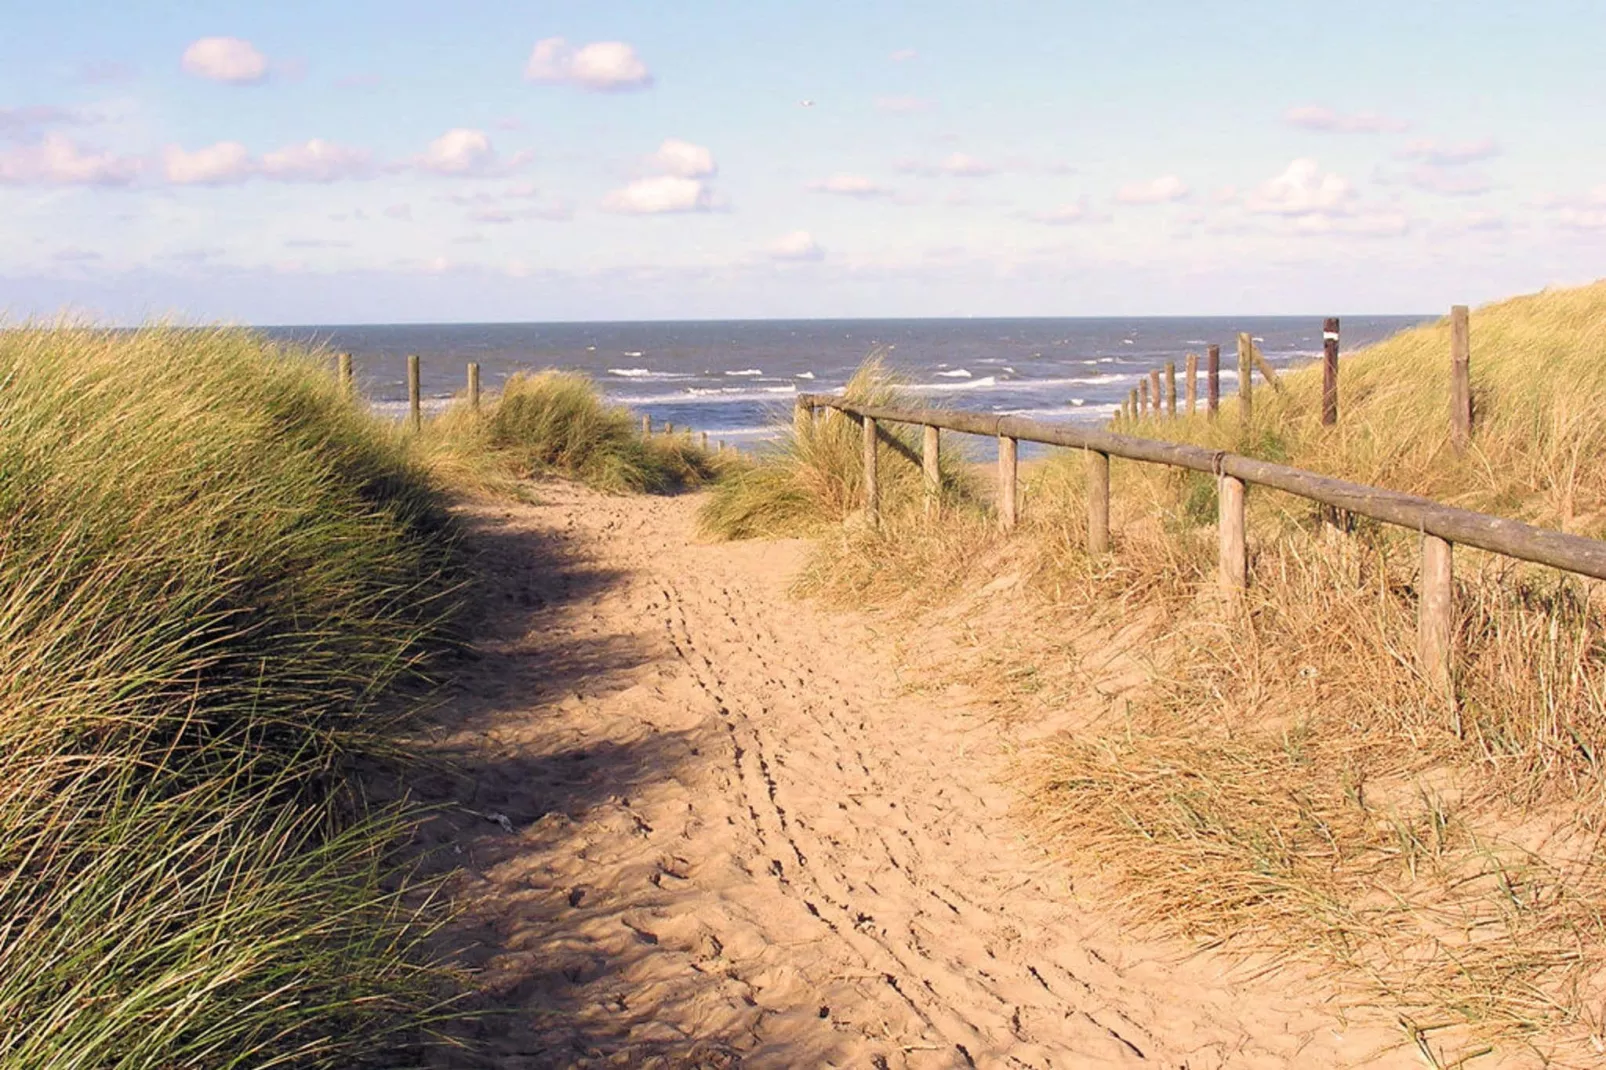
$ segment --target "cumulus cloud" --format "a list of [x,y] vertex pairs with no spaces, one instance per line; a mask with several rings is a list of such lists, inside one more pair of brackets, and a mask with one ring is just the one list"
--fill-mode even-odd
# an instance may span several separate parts
[[259,83],[268,76],[267,58],[248,41],[233,37],[207,37],[196,40],[187,47],[182,56],[182,66],[185,71],[195,76],[225,83],[239,85]]
[[1285,114],[1285,119],[1290,125],[1313,131],[1331,133],[1384,133],[1399,132],[1408,128],[1408,124],[1403,121],[1373,112],[1362,112],[1342,114],[1328,108],[1316,106],[1302,106],[1289,109]]
[[456,127],[432,141],[414,162],[420,169],[437,174],[458,176],[482,174],[492,171],[497,166],[497,157],[490,139],[483,131]]
[[639,179],[620,189],[611,192],[604,198],[603,206],[606,210],[623,214],[666,214],[710,211],[714,206],[713,193],[703,181],[678,175],[666,174]]
[[895,191],[865,176],[847,173],[837,173],[823,180],[818,180],[808,184],[808,188],[817,192],[860,198],[874,198],[891,196]]
[[290,182],[328,183],[344,179],[365,177],[373,172],[370,154],[364,150],[339,145],[320,139],[311,139],[303,144],[290,146],[267,154],[261,159],[260,170],[265,177]]
[[1122,203],[1147,205],[1173,202],[1186,198],[1190,192],[1188,187],[1177,175],[1167,175],[1148,181],[1124,185],[1117,192],[1116,199]]
[[41,127],[53,125],[75,125],[90,121],[80,113],[56,106],[40,105],[15,108],[0,108],[0,138],[15,138],[30,134]]
[[48,133],[37,142],[22,144],[0,154],[0,184],[27,185],[86,185],[107,186],[126,185],[138,175],[142,165],[136,159],[81,148],[69,138],[59,133]]
[[665,140],[659,148],[649,159],[649,164],[656,170],[666,174],[689,178],[703,178],[713,176],[718,171],[711,152],[708,148],[682,140],[671,138]]
[[254,173],[255,165],[247,148],[239,142],[225,141],[188,152],[178,145],[169,145],[164,152],[164,175],[170,183],[185,185],[194,184],[219,185],[243,181]]
[[1455,166],[1484,160],[1500,155],[1501,149],[1491,137],[1478,140],[1456,144],[1443,144],[1427,139],[1415,141],[1399,153],[1399,158],[1419,161],[1430,166]]
[[896,114],[908,114],[929,110],[932,106],[932,102],[926,99],[909,95],[878,97],[875,102],[876,108],[881,111]]
[[1266,181],[1245,196],[1246,207],[1252,212],[1287,216],[1298,216],[1317,213],[1330,213],[1342,209],[1353,194],[1352,186],[1337,174],[1323,172],[1317,162],[1309,157],[1294,160],[1278,175]]
[[822,260],[825,252],[809,232],[804,230],[796,230],[783,235],[769,245],[767,251],[771,258],[780,261],[800,262]]
[[567,84],[590,91],[611,92],[645,89],[653,84],[653,76],[632,45],[616,41],[593,42],[575,49],[563,37],[551,37],[537,42],[525,67],[525,78],[535,82],[549,84]]

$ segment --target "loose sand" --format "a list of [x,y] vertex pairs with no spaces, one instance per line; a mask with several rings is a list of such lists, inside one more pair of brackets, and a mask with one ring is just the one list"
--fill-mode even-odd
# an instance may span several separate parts
[[475,1005],[491,1014],[469,1028],[489,1056],[438,1056],[439,1066],[1052,1067],[1236,1067],[1421,1066],[1394,1029],[1342,1024],[1313,984],[1231,970],[1221,960],[1134,938],[1021,836],[1006,775],[1017,730],[961,700],[911,696],[873,619],[823,611],[786,594],[804,550],[798,543],[699,544],[694,533],[695,498],[605,497],[556,482],[536,488],[543,504],[466,510],[496,587],[488,630],[443,703],[431,744],[461,772],[427,777],[418,790],[445,811],[423,831],[432,865],[463,867],[450,886],[466,913],[443,937],[478,972]]

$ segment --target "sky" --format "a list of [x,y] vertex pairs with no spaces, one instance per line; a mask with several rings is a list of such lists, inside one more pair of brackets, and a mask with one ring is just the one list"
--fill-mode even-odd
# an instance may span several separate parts
[[0,3],[0,315],[259,324],[846,317],[1422,313],[1606,275],[1605,4],[1580,0],[1106,2],[817,0],[531,2],[86,0],[57,4]]

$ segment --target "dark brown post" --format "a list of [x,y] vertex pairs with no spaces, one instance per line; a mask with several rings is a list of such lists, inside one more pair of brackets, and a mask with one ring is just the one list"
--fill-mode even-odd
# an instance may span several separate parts
[[1186,412],[1190,417],[1196,413],[1197,391],[1198,355],[1190,352],[1186,357],[1185,376]]
[[1452,442],[1457,450],[1463,450],[1469,442],[1472,430],[1472,409],[1470,385],[1470,346],[1469,313],[1467,306],[1457,305],[1451,309],[1451,416]]
[[1240,406],[1240,420],[1247,424],[1253,417],[1253,344],[1251,336],[1246,332],[1241,332],[1238,337],[1238,387]]
[[700,441],[701,450],[706,453],[708,451],[709,443],[709,437],[707,431],[702,431]]
[[1337,420],[1338,398],[1338,367],[1340,322],[1338,318],[1329,318],[1324,321],[1323,332],[1324,353],[1323,364],[1322,423],[1327,426],[1335,425]]
[[467,386],[470,405],[472,411],[478,413],[480,409],[481,384],[480,379],[480,365],[476,362],[470,362],[467,366]]
[[1000,527],[1006,533],[1014,528],[1017,518],[1017,439],[1001,434],[998,438],[998,504]]
[[923,428],[922,455],[925,498],[924,507],[926,516],[934,516],[939,512],[940,506],[941,477],[940,460],[940,429],[934,426],[928,425]]
[[353,391],[353,374],[351,353],[338,353],[337,362],[337,376],[340,389],[343,394],[349,397]]
[[1422,541],[1421,588],[1419,595],[1419,655],[1424,676],[1441,697],[1452,701],[1453,575],[1452,544],[1441,538],[1424,532]]
[[1219,409],[1220,385],[1220,345],[1210,344],[1207,349],[1207,414],[1210,419],[1214,419]]
[[409,395],[409,421],[411,429],[417,433],[421,428],[420,358],[416,354],[407,356],[408,391]]
[[1166,394],[1166,414],[1168,418],[1175,418],[1177,414],[1177,396],[1176,367],[1174,361],[1168,361],[1165,366]]
[[877,463],[877,425],[875,419],[863,417],[861,421],[862,433],[865,499],[864,504],[867,522],[872,526],[877,526],[879,522],[879,493]]
[[1109,519],[1110,459],[1107,453],[1090,450],[1086,453],[1088,460],[1087,484],[1088,532],[1088,552],[1096,556],[1109,551]]

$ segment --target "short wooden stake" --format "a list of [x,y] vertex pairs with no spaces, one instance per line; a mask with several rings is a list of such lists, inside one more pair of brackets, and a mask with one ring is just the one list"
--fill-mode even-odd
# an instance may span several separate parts
[[1157,368],[1150,371],[1148,379],[1148,384],[1150,388],[1151,402],[1151,414],[1157,417],[1161,414],[1162,406],[1161,370]]
[[1231,594],[1236,594],[1247,587],[1247,554],[1245,530],[1245,485],[1243,481],[1224,472],[1218,480],[1219,573],[1221,588]]
[[1148,379],[1145,377],[1140,379],[1138,391],[1140,415],[1144,417],[1148,415],[1150,407],[1149,400],[1149,388]]
[[1141,416],[1139,393],[1138,389],[1134,388],[1130,391],[1128,400],[1131,418],[1135,421]]
[[650,438],[652,433],[651,419],[649,415],[642,415],[642,436],[644,440]]
[[1240,407],[1240,420],[1245,423],[1252,421],[1253,411],[1253,370],[1252,361],[1253,343],[1250,335],[1246,332],[1241,332],[1238,337],[1238,388]]
[[923,428],[922,461],[925,497],[924,507],[926,516],[936,516],[940,511],[941,477],[940,462],[940,428],[928,425]]
[[1470,344],[1469,311],[1467,306],[1457,305],[1451,309],[1451,420],[1452,442],[1457,450],[1464,450],[1470,441],[1473,415],[1470,382]]
[[998,513],[1001,530],[1007,533],[1014,529],[1017,519],[1017,477],[1018,473],[1017,456],[1017,439],[1001,434],[998,439]]
[[471,411],[478,413],[480,409],[481,382],[480,377],[480,365],[476,362],[470,362],[467,366],[467,388]]
[[409,422],[412,430],[416,432],[421,429],[421,398],[420,375],[420,358],[416,354],[407,356],[408,391],[409,395]]
[[1197,391],[1198,355],[1190,352],[1186,357],[1184,378],[1185,382],[1185,398],[1186,412],[1190,417],[1196,413]]
[[1424,532],[1422,539],[1421,584],[1419,595],[1419,655],[1424,676],[1443,698],[1453,699],[1452,685],[1453,587],[1452,544],[1446,540]]
[[1215,419],[1219,409],[1220,387],[1220,345],[1210,344],[1207,349],[1207,414],[1210,419]]
[[342,352],[337,357],[337,378],[341,392],[349,397],[353,391],[353,371],[351,354]]
[[1110,459],[1107,453],[1090,450],[1086,453],[1088,460],[1087,480],[1088,536],[1088,553],[1098,555],[1108,553],[1110,546],[1109,517],[1110,477]]
[[873,526],[879,526],[879,493],[877,463],[878,456],[878,435],[876,422],[873,418],[861,417],[864,473],[864,506],[867,520]]
[[724,440],[719,440],[717,445],[718,453],[722,455],[726,452],[726,444]]
[[1328,426],[1336,425],[1338,409],[1338,367],[1340,322],[1338,318],[1326,318],[1323,327],[1323,369],[1322,424]]
[[674,425],[670,422],[666,420],[664,427],[664,435],[667,437],[672,437],[674,433]]
[[709,437],[707,432],[704,430],[701,434],[700,444],[702,451],[707,452],[709,445]]
[[1166,414],[1168,418],[1175,418],[1177,414],[1177,395],[1176,366],[1174,361],[1168,361],[1165,366],[1166,392]]

